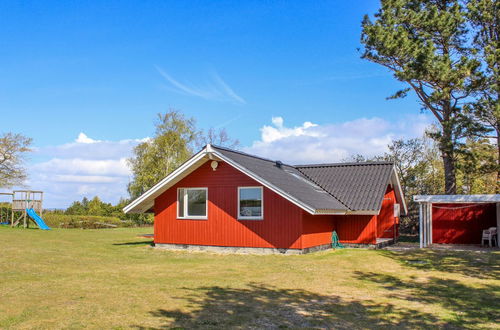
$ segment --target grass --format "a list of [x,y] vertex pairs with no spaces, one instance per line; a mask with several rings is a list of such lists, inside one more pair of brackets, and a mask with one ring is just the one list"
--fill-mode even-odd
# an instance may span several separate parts
[[500,320],[499,309],[499,253],[456,252],[450,251],[410,251],[400,252],[353,249],[322,252],[299,256],[220,255],[207,253],[172,252],[152,249],[147,239],[138,238],[136,234],[152,232],[150,228],[123,228],[103,230],[57,229],[46,232],[38,230],[0,227],[0,328],[84,328],[107,329],[137,328],[141,329],[170,328],[346,328],[496,328]]

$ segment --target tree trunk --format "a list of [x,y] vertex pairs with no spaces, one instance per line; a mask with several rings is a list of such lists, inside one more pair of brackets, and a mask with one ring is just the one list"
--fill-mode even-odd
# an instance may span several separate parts
[[495,190],[498,195],[500,192],[500,133],[500,128],[497,128],[497,170],[496,186]]
[[440,141],[439,146],[442,156],[444,169],[445,183],[445,194],[452,195],[456,195],[456,176],[455,169],[454,148],[453,134],[449,116],[448,114],[452,111],[445,111],[444,121],[442,123],[442,135]]
[[444,167],[445,183],[445,194],[451,195],[455,195],[456,193],[456,181],[455,166],[453,156],[446,152],[443,152],[442,155]]

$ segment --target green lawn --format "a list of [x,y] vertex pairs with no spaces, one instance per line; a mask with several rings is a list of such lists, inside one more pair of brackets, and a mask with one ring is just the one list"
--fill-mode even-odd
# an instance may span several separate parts
[[305,328],[433,328],[437,326],[449,328],[494,328],[499,320],[500,253],[410,251],[398,252],[352,249],[322,252],[299,256],[220,255],[207,253],[172,252],[152,249],[148,240],[136,236],[140,233],[151,233],[151,228],[126,228],[102,230],[58,229],[46,232],[38,230],[0,227],[0,328],[147,328]]

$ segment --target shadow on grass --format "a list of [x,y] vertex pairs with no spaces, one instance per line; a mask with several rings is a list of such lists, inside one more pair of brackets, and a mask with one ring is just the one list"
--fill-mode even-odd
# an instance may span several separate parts
[[[188,302],[187,307],[191,312],[178,309],[160,309],[150,312],[152,316],[159,318],[163,324],[156,329],[169,328],[210,328],[214,329],[229,328],[341,328],[339,329],[400,327],[407,328],[429,328],[437,325],[446,326],[437,319],[434,315],[397,305],[386,303],[378,303],[370,300],[356,301],[348,301],[336,296],[324,295],[298,289],[282,289],[265,285],[251,284],[245,288],[225,288],[216,286],[187,289],[187,297],[179,298]],[[141,329],[155,329],[148,326],[134,325],[133,327]]]
[[383,251],[379,252],[386,256],[394,259],[401,263],[405,266],[417,269],[424,270],[447,272],[451,272],[460,274],[466,276],[483,279],[496,279],[500,278],[500,253],[496,252],[455,251],[451,250],[414,249],[405,251]]
[[419,236],[417,235],[407,235],[401,234],[398,239],[399,242],[408,243],[419,243]]
[[154,246],[154,245],[153,241],[135,241],[133,242],[113,243],[113,245],[118,246]]
[[401,299],[415,301],[426,304],[437,304],[453,312],[454,316],[453,322],[457,326],[467,328],[476,328],[478,324],[490,322],[495,323],[500,321],[500,315],[498,307],[500,306],[500,286],[497,285],[487,284],[477,287],[468,286],[456,280],[431,277],[423,281],[417,281],[414,277],[408,281],[389,274],[381,274],[370,272],[357,272],[356,275],[359,280],[374,282],[383,288],[391,291],[391,296]]

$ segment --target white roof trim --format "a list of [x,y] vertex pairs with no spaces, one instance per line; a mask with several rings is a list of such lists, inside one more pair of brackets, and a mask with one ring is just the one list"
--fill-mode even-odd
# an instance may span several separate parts
[[207,155],[207,149],[208,145],[198,153],[175,170],[162,180],[139,197],[123,208],[124,213],[141,213],[145,212],[151,208],[154,204],[154,199],[164,191],[159,191],[166,186],[185,171],[194,165],[195,165]]
[[[269,189],[311,214],[315,214],[316,210],[312,207],[304,203],[283,191],[255,174],[239,164],[226,157],[212,148],[209,143],[207,146],[153,187],[135,200],[122,209],[126,213],[140,213],[145,212],[151,208],[154,204],[154,199],[166,190],[171,182],[175,181],[176,178],[189,169],[194,166],[207,155],[214,155],[245,174]],[[340,214],[335,210],[328,210],[329,214]]]
[[422,203],[491,203],[500,202],[500,194],[485,194],[481,195],[415,195],[413,198],[415,202]]
[[407,215],[408,213],[407,207],[404,195],[402,189],[398,173],[395,166],[393,166],[393,176],[392,174],[390,180],[393,181],[392,179],[394,174],[396,184],[394,185],[398,188],[396,189],[394,189],[396,193],[396,198],[399,199],[403,207],[404,215]]

